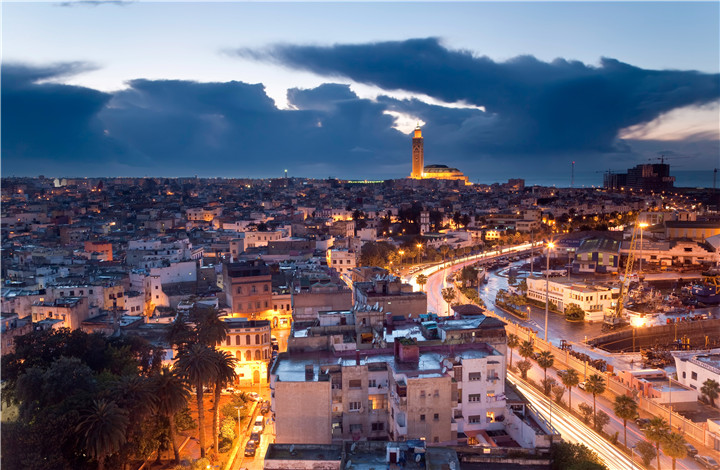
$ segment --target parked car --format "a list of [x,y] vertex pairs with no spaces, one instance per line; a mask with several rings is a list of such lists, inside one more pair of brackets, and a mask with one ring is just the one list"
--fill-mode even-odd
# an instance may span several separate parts
[[650,421],[650,419],[644,418],[637,418],[635,421],[636,425],[640,428],[643,429],[649,425]]
[[586,382],[584,381],[578,383],[578,386],[581,390],[585,390],[586,388]]
[[688,455],[689,456],[693,457],[698,454],[698,450],[691,444],[689,443],[685,443],[685,447]]
[[720,470],[720,465],[713,458],[699,455],[694,455],[694,459],[704,467],[711,470]]
[[250,392],[246,394],[246,397],[254,401],[260,401],[261,399],[260,395],[256,392]]
[[267,401],[264,401],[261,407],[260,412],[264,415],[268,413],[270,411],[271,407],[270,401],[266,400]]
[[247,457],[254,457],[256,452],[257,446],[254,441],[248,441],[245,448],[244,455]]

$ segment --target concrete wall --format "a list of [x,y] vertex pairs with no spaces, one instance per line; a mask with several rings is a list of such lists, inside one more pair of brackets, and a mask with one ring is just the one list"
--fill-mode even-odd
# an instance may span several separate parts
[[276,419],[276,443],[323,444],[331,444],[331,382],[275,382],[274,408]]

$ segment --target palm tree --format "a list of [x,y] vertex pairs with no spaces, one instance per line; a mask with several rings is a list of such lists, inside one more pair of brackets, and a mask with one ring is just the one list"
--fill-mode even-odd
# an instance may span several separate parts
[[648,440],[655,443],[657,460],[657,464],[658,470],[660,470],[660,443],[664,441],[669,436],[670,430],[669,426],[663,418],[659,417],[655,417],[650,420],[649,424],[645,427],[644,432],[645,435]]
[[706,396],[711,406],[714,406],[714,402],[716,398],[720,395],[720,384],[716,381],[712,379],[707,379],[703,384],[701,388],[701,393]]
[[449,253],[450,249],[451,249],[449,245],[444,244],[439,247],[439,250],[443,257],[443,262],[445,262],[447,254]]
[[605,392],[606,388],[606,384],[604,378],[598,374],[591,374],[587,379],[585,387],[585,390],[593,395],[593,415],[595,420],[596,412],[596,396],[601,394]]
[[213,347],[227,338],[227,324],[219,318],[221,314],[216,307],[206,308],[193,307],[192,316],[195,321],[196,325],[195,329],[198,341],[203,344]]
[[625,395],[618,395],[615,399],[613,407],[616,415],[623,420],[624,432],[624,444],[627,449],[627,420],[636,418],[638,413],[637,410],[637,403],[631,396]]
[[579,382],[579,375],[575,369],[570,368],[570,369],[559,371],[558,374],[563,384],[568,390],[568,394],[569,406],[572,411],[571,395],[571,391],[572,387],[577,386]]
[[523,357],[525,359],[527,359],[534,356],[534,346],[532,342],[530,341],[524,341],[520,344],[519,349],[519,355]]
[[676,463],[676,459],[682,459],[686,457],[687,453],[687,448],[685,447],[686,441],[683,435],[679,433],[670,432],[666,438],[661,442],[662,449],[665,454],[672,459],[672,470],[675,470]]
[[176,346],[180,350],[185,348],[187,344],[194,340],[194,333],[185,321],[182,315],[179,312],[166,335],[167,341],[172,345]]
[[201,457],[205,457],[206,450],[205,441],[204,414],[203,396],[204,386],[214,381],[218,373],[218,367],[215,354],[213,349],[203,344],[196,343],[189,346],[186,350],[182,351],[176,362],[176,366],[179,372],[192,386],[196,387],[196,391],[198,411],[199,439],[200,443]]
[[190,393],[186,385],[178,375],[168,366],[164,366],[153,378],[155,384],[158,401],[157,412],[168,419],[169,423],[169,432],[173,448],[176,465],[180,463],[180,455],[176,436],[175,415],[186,407],[188,402]]
[[114,401],[94,400],[92,405],[82,416],[75,430],[81,437],[83,445],[90,455],[98,461],[98,469],[103,470],[106,457],[118,451],[126,441],[126,430],[129,422],[126,411],[118,407]]
[[421,291],[425,292],[424,291],[424,285],[427,284],[428,280],[427,276],[423,274],[421,274],[416,277],[416,283],[421,287]]
[[230,353],[226,351],[222,351],[214,350],[215,358],[218,370],[217,374],[215,378],[214,391],[213,415],[214,445],[216,453],[219,453],[219,415],[221,391],[226,385],[234,382],[237,376],[235,369],[237,359]]
[[509,349],[510,355],[510,368],[512,368],[513,354],[512,350],[520,345],[519,338],[516,334],[507,334],[507,348]]
[[547,380],[547,369],[553,366],[554,362],[554,355],[549,351],[543,351],[538,354],[536,361],[539,366],[544,369],[544,379]]
[[527,374],[530,369],[531,369],[532,365],[530,361],[526,360],[522,360],[517,363],[517,366],[521,373],[521,375],[523,379],[527,379]]
[[448,310],[447,313],[449,317],[450,308],[450,304],[455,298],[455,292],[454,287],[449,287],[442,289],[441,293],[442,293],[443,300],[447,303],[448,307]]

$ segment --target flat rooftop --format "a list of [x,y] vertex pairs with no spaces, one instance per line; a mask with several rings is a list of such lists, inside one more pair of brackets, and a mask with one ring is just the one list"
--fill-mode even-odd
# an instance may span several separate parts
[[696,360],[711,367],[718,369],[720,369],[720,354],[707,354],[703,355],[694,356]]
[[342,458],[342,445],[326,445],[304,444],[269,444],[264,460],[300,460],[323,461],[340,461]]
[[[305,366],[313,366],[314,381],[317,381],[320,370],[332,365],[349,366],[354,366],[356,362],[355,356],[336,356],[328,352],[312,353],[295,354],[285,357],[279,356],[271,373],[276,375],[278,380],[284,382],[305,382]],[[365,365],[379,363],[384,363],[397,372],[406,374],[411,377],[429,378],[434,377],[443,377],[442,363],[451,353],[443,351],[428,351],[424,352],[421,350],[418,363],[405,363],[396,361],[394,354],[390,352],[369,355],[364,351],[360,351],[360,364]],[[455,351],[451,356],[463,359],[475,359],[484,358],[497,353],[492,347],[479,348],[480,343],[475,343],[475,348],[462,351]]]

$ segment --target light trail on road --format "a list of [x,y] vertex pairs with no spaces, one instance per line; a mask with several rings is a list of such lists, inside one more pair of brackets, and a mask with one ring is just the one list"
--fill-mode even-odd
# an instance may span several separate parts
[[[558,407],[552,416],[553,428],[560,432],[564,440],[571,442],[584,444],[596,452],[610,470],[627,470],[634,468],[630,458],[594,431],[590,429],[578,419],[569,413],[561,413],[562,409]],[[508,380],[516,386],[533,406],[546,418],[550,413],[549,399],[513,374],[508,373]]]

